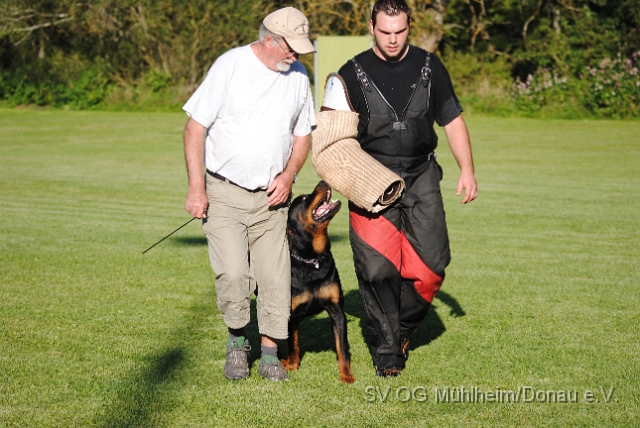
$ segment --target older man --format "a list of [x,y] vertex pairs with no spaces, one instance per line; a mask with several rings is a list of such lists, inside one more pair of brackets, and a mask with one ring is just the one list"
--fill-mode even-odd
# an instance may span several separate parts
[[308,20],[298,9],[288,7],[276,11],[265,18],[259,32],[259,41],[228,51],[216,60],[203,82],[183,108],[190,117],[184,132],[184,145],[189,184],[185,208],[193,217],[204,218],[203,227],[207,237],[211,267],[215,273],[218,307],[228,328],[227,353],[224,374],[228,379],[243,379],[249,376],[248,355],[250,347],[243,328],[250,322],[250,299],[257,283],[259,290],[257,302],[258,329],[261,335],[262,355],[259,366],[260,375],[272,381],[289,380],[277,357],[277,340],[287,338],[290,312],[290,260],[286,234],[286,222],[291,188],[308,155],[311,127],[316,124],[308,76],[297,60],[299,55],[316,51],[308,37],[309,29]]

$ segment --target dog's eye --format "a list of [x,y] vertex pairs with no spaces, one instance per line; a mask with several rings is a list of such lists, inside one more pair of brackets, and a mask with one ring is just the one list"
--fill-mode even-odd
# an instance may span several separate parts
[[306,200],[307,196],[305,194],[302,198],[302,200]]

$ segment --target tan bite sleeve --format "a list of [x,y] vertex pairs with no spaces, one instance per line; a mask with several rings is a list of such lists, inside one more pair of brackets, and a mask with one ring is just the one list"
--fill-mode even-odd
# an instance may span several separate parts
[[342,194],[357,206],[373,213],[380,212],[397,199],[402,193],[405,188],[405,183],[401,178],[361,149],[360,145],[356,140],[359,117],[358,113],[341,110],[332,110],[318,112],[316,129],[312,133],[312,162],[317,174],[333,188]]

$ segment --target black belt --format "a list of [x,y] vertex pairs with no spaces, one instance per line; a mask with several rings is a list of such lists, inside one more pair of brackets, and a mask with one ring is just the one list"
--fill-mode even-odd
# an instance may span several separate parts
[[213,177],[221,181],[234,185],[250,192],[254,192],[265,191],[265,189],[258,188],[256,189],[248,189],[236,183],[217,173],[215,173],[207,169],[206,172]]

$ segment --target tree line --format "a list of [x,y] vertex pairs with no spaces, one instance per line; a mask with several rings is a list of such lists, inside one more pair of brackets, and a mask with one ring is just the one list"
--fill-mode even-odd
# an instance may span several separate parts
[[[217,56],[229,49],[255,41],[262,17],[279,7],[291,5],[303,11],[310,21],[312,35],[367,35],[372,0],[222,0],[218,1],[204,0],[3,0],[0,10],[0,98],[10,105],[31,104],[89,108],[111,106],[172,108],[179,104],[193,91]],[[408,0],[412,13],[411,43],[441,55],[450,70],[461,96],[479,110],[511,109],[531,113],[551,108],[604,117],[639,117],[640,85],[637,70],[640,52],[640,0]],[[303,58],[303,64],[312,72],[313,58]]]

